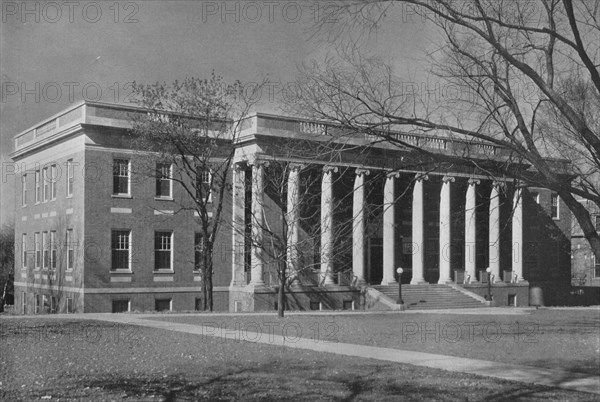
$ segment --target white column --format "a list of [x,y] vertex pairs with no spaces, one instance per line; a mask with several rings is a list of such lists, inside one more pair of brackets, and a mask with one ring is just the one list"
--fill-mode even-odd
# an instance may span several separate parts
[[450,183],[456,180],[452,177],[444,177],[442,180],[442,185],[440,193],[439,235],[439,284],[446,284],[452,282],[451,277],[451,190]]
[[252,230],[251,275],[251,280],[250,284],[256,286],[264,286],[263,275],[264,264],[263,253],[263,239],[264,217],[263,201],[264,189],[264,167],[268,164],[263,161],[255,161],[251,163],[252,169],[252,204],[251,208],[252,212]]
[[364,276],[365,272],[365,218],[364,213],[365,191],[365,176],[370,174],[370,171],[365,169],[356,169],[353,193],[353,230],[352,234],[353,244],[353,257],[352,261],[353,275],[357,277],[357,284],[365,284]]
[[383,202],[383,274],[382,285],[387,285],[397,283],[394,276],[395,268],[395,179],[400,176],[398,172],[392,172],[387,174],[384,187]]
[[244,266],[245,230],[245,222],[244,218],[245,206],[245,181],[246,173],[243,167],[238,164],[233,164],[232,193],[232,248],[233,252],[232,259],[232,276],[230,286],[245,286],[246,282]]
[[336,167],[326,166],[323,169],[321,192],[321,274],[324,279],[324,284],[329,285],[334,284],[333,275],[333,187],[333,173],[338,171]]
[[424,278],[424,216],[423,193],[423,188],[424,180],[428,179],[427,175],[416,176],[413,191],[412,218],[412,241],[413,245],[412,264],[412,275],[411,284],[423,284],[427,283]]
[[470,283],[477,283],[476,264],[476,244],[477,236],[476,223],[476,186],[481,182],[476,179],[469,179],[466,195],[465,208],[465,274],[469,276]]
[[512,269],[513,279],[516,275],[516,282],[524,282],[525,280],[523,276],[523,216],[522,193],[521,188],[516,188],[513,201],[512,232],[512,241],[513,245],[512,250]]
[[287,274],[288,278],[293,278],[293,285],[299,285],[298,276],[299,263],[298,258],[298,225],[300,201],[299,197],[300,185],[300,172],[303,166],[299,164],[290,164],[287,187],[287,212],[286,216],[287,224]]
[[489,218],[489,266],[491,269],[491,273],[494,277],[494,282],[500,282],[503,280],[500,276],[500,193],[499,195],[500,186],[499,182],[493,181],[492,188],[490,195]]

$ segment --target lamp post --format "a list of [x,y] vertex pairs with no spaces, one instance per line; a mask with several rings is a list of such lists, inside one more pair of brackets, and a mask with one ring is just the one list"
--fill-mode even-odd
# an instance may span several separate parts
[[396,302],[396,304],[400,305],[402,308],[404,305],[404,303],[402,297],[402,291],[401,276],[403,272],[403,270],[400,266],[396,271],[398,274],[398,282],[399,286],[398,291],[398,298]]
[[491,304],[492,299],[491,292],[491,269],[489,266],[486,270],[488,277],[488,292],[487,299]]

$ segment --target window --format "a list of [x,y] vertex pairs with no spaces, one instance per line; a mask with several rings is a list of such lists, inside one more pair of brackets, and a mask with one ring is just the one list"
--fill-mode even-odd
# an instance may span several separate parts
[[67,269],[73,269],[74,265],[74,255],[73,234],[73,230],[71,229],[67,229],[66,235],[67,255]]
[[26,206],[27,204],[27,178],[26,174],[23,174],[21,179],[22,185],[22,206]]
[[158,163],[156,166],[156,196],[168,198],[172,196],[171,175],[171,170],[172,168],[170,164]]
[[131,231],[127,230],[113,230],[112,233],[111,245],[112,253],[112,270],[123,269],[130,270],[131,253]]
[[197,173],[197,177],[201,183],[198,183],[197,194],[197,199],[205,199],[207,203],[212,201],[211,183],[212,179],[212,175],[209,169],[200,167],[198,167]]
[[202,298],[195,298],[195,311],[202,311]]
[[48,296],[44,295],[42,297],[42,302],[43,312],[46,313],[50,313],[51,311],[51,307],[50,302]]
[[171,299],[155,299],[155,311],[170,311],[171,309]]
[[57,251],[56,236],[56,232],[51,230],[50,235],[50,265],[51,269],[56,269],[57,265]]
[[67,169],[67,181],[66,185],[67,193],[67,197],[68,197],[72,196],[73,192],[74,172],[73,165],[73,161],[74,160],[70,159],[66,161]]
[[48,201],[49,195],[49,183],[48,168],[43,168],[42,175],[43,184],[42,193],[42,198],[43,202],[44,202]]
[[67,313],[74,313],[73,304],[73,298],[66,298]]
[[26,292],[22,292],[22,314],[27,314],[27,294]]
[[596,260],[595,255],[594,257],[594,266],[593,277],[596,278],[600,278],[600,262]]
[[203,243],[203,238],[202,233],[195,233],[194,242],[194,270],[200,270],[202,265],[202,257],[204,244]]
[[40,184],[40,170],[36,170],[35,175],[35,203],[39,203],[41,199],[40,194],[41,189]]
[[34,313],[37,314],[39,314],[41,305],[41,296],[38,294],[36,294],[35,297],[35,309]]
[[35,258],[35,268],[40,268],[41,266],[41,259],[40,240],[39,233],[34,233],[34,238]]
[[559,219],[559,198],[558,194],[553,193],[551,196],[551,217],[554,219]]
[[122,159],[115,159],[113,166],[113,194],[118,195],[129,195],[130,191],[130,172],[129,161]]
[[130,310],[130,303],[128,299],[123,299],[121,300],[113,300],[112,303],[112,313],[118,313],[129,312]]
[[50,196],[52,200],[56,199],[56,180],[58,176],[57,170],[57,166],[56,165],[52,165],[50,171],[49,183],[50,185]]
[[27,268],[27,238],[26,233],[23,233],[22,236],[21,248],[22,264],[22,268]]
[[49,262],[49,255],[48,232],[42,232],[42,239],[43,259],[43,267],[44,269],[48,268]]
[[172,232],[155,232],[155,270],[172,270]]
[[56,314],[58,310],[58,306],[57,299],[55,296],[51,296],[50,299],[50,313],[52,314]]

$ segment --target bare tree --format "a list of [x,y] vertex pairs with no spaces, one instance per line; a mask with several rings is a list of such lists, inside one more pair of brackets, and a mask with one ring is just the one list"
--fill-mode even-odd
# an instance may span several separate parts
[[[470,141],[477,147],[490,147],[504,150],[504,163],[497,163],[490,175],[506,175],[522,181],[524,185],[542,186],[557,192],[576,218],[596,256],[600,259],[600,240],[590,213],[580,201],[586,200],[600,206],[600,71],[600,1],[540,0],[527,2],[487,0],[442,0],[434,2],[423,0],[345,1],[327,9],[329,13],[316,28],[316,34],[326,33],[342,49],[337,57],[329,59],[326,63],[308,66],[300,80],[301,92],[290,107],[311,117],[330,120],[357,132],[368,132],[377,143],[382,141],[423,153],[429,152],[393,131],[397,130]],[[386,24],[397,24],[408,13],[427,22],[438,44],[425,50],[431,59],[431,72],[445,90],[459,92],[435,97],[423,92],[420,84],[409,88],[394,73],[393,67],[360,46]],[[463,153],[454,156],[469,156]]]
[[[1,291],[0,296],[0,312],[4,310],[4,305],[7,299],[8,294],[13,291],[15,264],[15,257],[14,253],[15,249],[14,234],[14,228],[9,225],[4,225],[0,231],[0,287]],[[16,248],[20,250],[20,246]]]
[[[208,79],[190,78],[170,84],[162,83],[147,85],[134,83],[133,94],[139,105],[147,110],[147,114],[135,114],[132,118],[133,122],[132,139],[133,146],[154,158],[148,173],[151,177],[170,180],[182,188],[188,197],[184,200],[175,200],[180,206],[179,211],[195,211],[201,235],[202,258],[200,267],[204,309],[212,311],[213,307],[212,291],[213,259],[214,246],[222,218],[223,205],[231,186],[228,177],[231,173],[233,150],[231,144],[235,142],[241,130],[241,118],[247,114],[257,97],[255,92],[260,90],[260,84],[245,89],[240,82],[228,83],[214,73]],[[172,171],[161,171],[155,167],[154,162],[162,162],[172,167]]]

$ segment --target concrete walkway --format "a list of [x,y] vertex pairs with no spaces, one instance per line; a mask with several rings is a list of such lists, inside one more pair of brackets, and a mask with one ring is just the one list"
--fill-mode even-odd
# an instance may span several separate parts
[[[272,333],[267,333],[244,331],[244,340],[274,346],[309,350],[328,353],[400,363],[497,378],[585,392],[600,394],[600,376],[589,375],[558,369],[551,369],[466,358],[354,344],[326,342],[305,338],[288,338]],[[213,331],[207,331],[205,326],[151,320],[160,316],[153,314],[81,314],[76,318],[82,318],[161,329],[205,336],[212,336],[229,339],[233,341],[239,340],[239,334],[234,331],[217,332]],[[67,318],[75,318],[74,315],[68,315]],[[482,309],[477,309],[480,314]]]

